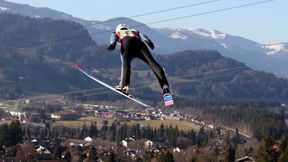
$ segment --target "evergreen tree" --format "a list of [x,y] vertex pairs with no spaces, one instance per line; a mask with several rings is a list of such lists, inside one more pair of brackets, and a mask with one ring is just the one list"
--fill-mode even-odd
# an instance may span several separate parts
[[109,153],[106,160],[103,161],[105,162],[116,162],[116,160],[115,155],[113,151],[109,152]]
[[226,152],[225,158],[225,162],[234,162],[235,161],[235,157],[236,151],[234,147],[230,144],[227,149]]
[[128,131],[127,125],[125,122],[124,124],[120,126],[117,130],[116,135],[116,141],[118,145],[123,139],[127,138],[127,129]]
[[10,144],[9,139],[9,127],[7,123],[6,123],[2,125],[0,125],[0,146],[6,146],[10,145],[9,142]]
[[52,157],[54,160],[60,160],[62,157],[62,149],[61,145],[57,145],[54,149]]
[[158,130],[157,128],[157,138],[160,139],[164,139],[164,135],[165,127],[163,123],[162,122],[160,126]]
[[201,147],[206,145],[208,141],[208,138],[205,132],[203,127],[201,127],[198,132],[196,138],[196,143],[198,147]]
[[91,138],[96,137],[98,136],[98,132],[97,128],[96,123],[92,123],[90,126],[89,133],[89,135]]
[[115,122],[113,122],[109,129],[110,139],[108,140],[112,141],[115,141],[116,140],[117,126]]
[[189,162],[197,162],[196,158],[197,160],[197,158],[193,156]]
[[273,149],[274,142],[275,142],[272,138],[268,137],[265,137],[261,145],[257,151],[255,158],[256,162],[277,162],[279,154]]
[[82,139],[88,136],[88,130],[85,123],[84,123],[81,130],[81,137]]
[[278,161],[279,162],[288,162],[288,150],[286,151],[285,151],[281,153],[279,158]]
[[288,146],[287,148],[288,144],[288,139],[287,135],[283,135],[280,142],[280,152],[281,152],[278,162],[287,162],[288,160]]
[[8,127],[8,124],[4,124],[0,126],[0,145],[3,146],[12,146],[17,144],[18,143],[22,142],[22,135],[23,135],[20,123],[17,119],[16,121],[12,121]]
[[240,142],[240,136],[238,128],[237,129],[236,127],[235,134],[232,139],[232,141],[235,147],[236,146],[237,148],[237,144],[241,143]]
[[172,154],[168,151],[166,152],[165,153],[160,155],[160,157],[158,157],[158,162],[174,162],[174,159]]
[[196,132],[194,130],[190,130],[188,133],[188,138],[192,141],[192,145],[195,145],[196,143]]
[[88,159],[90,161],[94,161],[98,160],[97,152],[95,147],[93,145],[90,149]]
[[24,130],[25,128],[24,132],[25,130],[25,138],[29,140],[31,139],[31,134],[30,127],[29,126],[25,126]]
[[67,162],[71,162],[72,158],[70,151],[67,151],[65,154],[63,159],[67,161]]
[[135,123],[132,128],[133,132],[133,136],[136,137],[134,138],[138,140],[141,139],[141,134],[140,125],[138,122],[135,126]]
[[107,139],[108,128],[107,124],[108,126],[108,121],[107,120],[103,120],[102,122],[102,126],[100,130],[100,137],[105,140]]
[[40,118],[42,123],[45,123],[46,119],[46,114],[45,109],[41,108],[43,109],[40,109]]
[[10,125],[9,132],[10,139],[11,141],[11,145],[15,145],[20,142],[22,142],[22,133],[23,135],[22,131],[20,121],[16,120],[17,121],[12,121]]
[[288,143],[288,139],[287,135],[283,135],[280,142],[280,151],[283,152],[284,152],[287,147]]
[[171,124],[168,129],[167,127],[165,131],[166,143],[167,143],[169,147],[173,147],[176,146],[176,139],[177,139],[176,135],[177,133],[175,128],[174,130]]

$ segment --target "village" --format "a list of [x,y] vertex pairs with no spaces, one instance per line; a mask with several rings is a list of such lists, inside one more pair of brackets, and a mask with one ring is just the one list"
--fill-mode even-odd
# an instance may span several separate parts
[[[68,121],[77,121],[87,117],[91,117],[100,118],[104,120],[113,120],[125,122],[133,121],[135,122],[146,121],[150,123],[154,121],[160,121],[164,123],[168,121],[179,121],[186,127],[193,128],[198,131],[202,127],[206,132],[213,131],[217,132],[215,139],[217,147],[208,144],[204,146],[198,147],[195,144],[188,147],[195,152],[201,152],[204,154],[214,154],[216,149],[220,154],[224,154],[224,142],[227,135],[232,136],[235,134],[235,130],[208,122],[200,119],[192,115],[183,113],[179,110],[175,109],[157,109],[151,108],[143,109],[125,108],[116,106],[93,104],[82,104],[78,103],[70,104],[74,107],[71,109],[67,109],[67,104],[63,104],[63,100],[55,106],[55,101],[51,109],[44,109],[43,107],[35,111],[35,107],[40,103],[43,104],[43,101],[26,101],[28,100],[18,102],[17,106],[23,109],[11,110],[11,105],[8,105],[1,103],[1,107],[8,115],[2,115],[1,122],[8,122],[14,120],[19,120],[23,126],[46,128],[47,126],[47,122]],[[106,141],[100,138],[94,137],[87,135],[81,139],[77,138],[67,138],[63,137],[59,138],[40,138],[36,136],[34,138],[24,139],[23,143],[33,147],[39,161],[52,160],[53,152],[57,144],[61,144],[61,149],[62,157],[63,159],[69,148],[79,153],[82,158],[88,157],[91,147],[96,147],[98,157],[100,161],[106,158],[111,150],[119,152],[132,161],[144,156],[148,154],[152,157],[156,157],[164,151],[162,150],[169,150],[175,156],[179,156],[180,157],[187,153],[187,148],[184,149],[180,146],[168,147],[165,142],[160,140],[154,141],[150,139],[136,139],[134,136],[122,138],[118,143]],[[1,152],[2,159],[9,159],[9,151],[6,150]],[[243,142],[251,137],[240,133]],[[251,159],[249,156],[244,159]],[[140,125],[140,127],[145,127],[145,125]]]

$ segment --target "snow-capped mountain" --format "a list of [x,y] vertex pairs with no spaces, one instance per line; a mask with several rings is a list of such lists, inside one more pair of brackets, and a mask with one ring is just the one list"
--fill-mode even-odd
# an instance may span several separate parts
[[171,38],[177,40],[183,44],[182,49],[188,48],[195,49],[194,43],[197,45],[196,49],[201,48],[214,49],[220,51],[222,55],[238,60],[255,69],[267,71],[282,75],[288,75],[288,68],[287,64],[288,58],[288,44],[283,43],[274,45],[263,45],[261,44],[242,37],[230,35],[216,30],[196,28],[188,29],[175,28],[177,29],[170,28],[162,29],[155,29],[160,32],[167,35]]
[[75,18],[71,15],[61,12],[49,9],[50,8],[40,8],[32,7],[28,5],[23,4],[19,4],[5,1],[6,0],[0,0],[0,13],[3,12],[7,12],[16,14],[20,14],[28,16],[37,18],[46,17],[53,19],[59,19],[74,20],[78,18]]
[[288,58],[288,43],[284,43],[275,45],[263,45],[251,40],[246,39],[242,37],[230,35],[216,30],[210,29],[193,28],[189,29],[173,28],[151,28],[140,22],[131,19],[123,18],[115,18],[107,20],[103,22],[99,21],[89,21],[74,17],[71,15],[67,14],[47,8],[37,8],[27,5],[13,3],[0,0],[0,13],[5,12],[25,15],[36,18],[43,18],[45,17],[53,19],[63,19],[78,22],[88,29],[91,37],[100,45],[107,45],[110,40],[110,35],[119,23],[125,23],[132,27],[137,29],[151,38],[156,47],[153,51],[154,53],[165,54],[186,50],[191,50],[206,49],[219,51],[223,55],[238,60],[255,69],[288,76],[288,68],[287,64]]
[[223,39],[227,36],[226,35],[225,33],[222,33],[218,31],[210,29],[208,30],[203,29],[199,28],[195,28],[191,30],[193,32],[200,35],[216,39]]
[[288,43],[282,43],[280,44],[276,44],[266,45],[262,45],[263,48],[266,49],[266,54],[270,56],[287,56],[288,54]]

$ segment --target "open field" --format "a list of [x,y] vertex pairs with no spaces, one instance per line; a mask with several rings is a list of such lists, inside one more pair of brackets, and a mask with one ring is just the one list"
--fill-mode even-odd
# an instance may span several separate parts
[[[152,127],[154,127],[158,128],[163,122],[163,125],[169,127],[171,124],[173,128],[177,126],[179,130],[187,131],[193,129],[196,131],[200,130],[199,129],[199,126],[195,125],[195,124],[183,121],[175,120],[143,120],[141,121],[127,121],[126,123],[129,125],[137,124],[138,123],[142,125],[147,126],[148,124]],[[105,120],[108,121],[108,125],[111,125],[114,120],[115,119],[109,119],[98,117],[86,117],[84,118],[79,119],[81,120],[73,121],[54,121],[56,122],[51,125],[54,126],[60,126],[60,125],[73,128],[82,128],[83,124],[85,123],[86,126],[90,126],[91,123],[96,122],[97,124],[97,128],[99,128],[102,126],[102,122]]]
[[115,119],[109,119],[97,117],[84,117],[86,118],[82,118],[79,120],[68,121],[60,120],[56,120],[55,123],[52,124],[52,126],[63,126],[73,128],[82,128],[83,124],[87,125],[85,126],[90,126],[90,124],[96,122],[97,126],[97,128],[100,128],[102,126],[102,122],[105,120],[108,121],[108,125],[111,125],[114,120]]
[[197,131],[199,130],[199,126],[195,125],[195,124],[183,121],[175,120],[152,120],[146,121],[148,120],[145,120],[141,121],[134,121],[128,122],[128,124],[132,124],[131,125],[135,123],[135,124],[138,123],[142,125],[143,125],[147,126],[148,124],[153,127],[159,128],[162,123],[163,125],[168,127],[172,125],[172,127],[176,127],[177,126],[179,130],[188,131],[192,129],[195,129],[193,130]]

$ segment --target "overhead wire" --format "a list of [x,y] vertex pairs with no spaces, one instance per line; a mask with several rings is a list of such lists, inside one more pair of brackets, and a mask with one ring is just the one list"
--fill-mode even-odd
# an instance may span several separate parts
[[[229,77],[229,75],[228,74],[225,74],[221,75],[217,75],[219,76],[215,75],[217,76],[207,77],[201,78],[188,80],[188,82],[196,82],[205,80],[216,79],[225,77]],[[101,95],[105,94],[109,94],[113,93],[108,91],[106,92],[102,92],[91,94],[86,94],[78,96],[74,96],[70,97],[65,96],[65,98],[72,99],[72,98],[76,98],[87,97]],[[142,87],[130,88],[133,90],[145,88],[150,86],[140,86]],[[176,96],[178,96],[177,94]]]
[[[156,21],[145,23],[146,24],[133,25],[130,27],[143,27],[141,26],[156,24],[165,22],[178,20],[193,17],[210,14],[213,13],[221,12],[225,11],[230,10],[247,7],[266,3],[274,1],[277,1],[275,0],[264,0],[255,2],[252,3],[248,3],[231,7],[224,8],[216,10],[198,13],[189,15],[171,18],[163,20]],[[47,41],[44,43],[38,43],[33,45],[32,44],[22,47],[7,47],[13,49],[18,48],[23,50],[24,48],[26,49],[30,49],[25,47],[28,47],[35,46],[38,44],[39,46],[42,45],[46,45],[52,42],[54,43],[57,42],[68,40],[74,38],[78,38],[84,35],[80,35],[78,36],[72,36],[63,38],[56,40],[51,40]],[[165,12],[172,10],[179,9],[189,6],[192,6],[193,4],[190,5],[182,6],[174,8],[163,10],[147,13],[145,13],[148,15],[156,13]],[[95,35],[113,32],[115,30],[103,30],[105,31],[90,33],[90,35]],[[201,4],[211,3],[218,0],[210,1],[202,2]],[[136,17],[140,15],[143,16],[146,14],[144,14],[141,14],[133,16]],[[0,47],[1,48],[8,48],[6,47]],[[103,25],[106,22],[102,22]],[[201,3],[197,4],[200,5],[200,4]],[[113,21],[115,20],[110,20]]]
[[[150,22],[143,24],[129,26],[132,27],[139,27],[148,25],[161,23],[165,22],[178,20],[193,17],[198,16],[205,15],[213,13],[221,12],[235,9],[242,8],[246,7],[253,6],[270,2],[275,1],[277,0],[263,0],[261,1],[260,1],[252,3],[248,3],[241,5],[234,6],[211,11],[203,12],[195,14],[188,15],[184,16],[176,17],[163,20],[156,21]],[[89,33],[92,35],[96,35],[105,33],[114,31],[112,30],[109,30],[105,31],[97,32],[93,33]]]
[[[108,89],[104,87],[103,88],[85,89],[87,90],[74,91],[62,93],[48,95],[25,98],[21,99],[24,100],[29,100],[47,98],[51,98],[57,96],[62,96],[66,98],[78,98],[83,97],[100,95],[107,94],[111,94],[114,92],[108,91],[103,92],[99,92],[92,94],[86,94],[78,96],[68,96],[66,95],[82,93],[88,92],[86,93],[102,90]],[[185,75],[181,75],[170,77],[167,78],[170,80],[171,80],[183,77],[192,76],[202,75],[209,74],[214,74],[218,73],[223,72],[238,70],[249,69],[245,66],[238,66],[234,67],[221,69],[215,71],[211,71],[207,72],[190,74]],[[206,77],[195,79],[186,79],[187,82],[194,82],[203,80],[212,79],[223,77],[227,75],[226,73],[225,75],[221,75],[209,77],[206,76]],[[151,83],[151,80],[147,81],[143,81],[135,83],[132,82],[131,86],[136,84],[140,84]],[[143,86],[142,84],[142,86],[135,88],[131,88],[129,89],[134,90],[149,87],[149,85]],[[157,82],[156,80],[152,80],[152,82]]]
[[[208,1],[202,2],[189,4],[187,5],[180,6],[172,8],[165,9],[156,11],[148,12],[149,13],[144,13],[136,15],[123,18],[119,18],[107,20],[103,22],[100,22],[88,24],[86,25],[82,24],[76,27],[70,28],[71,29],[66,29],[66,31],[69,30],[69,31],[78,29],[82,29],[86,27],[92,26],[93,25],[97,25],[104,24],[110,22],[120,21],[125,19],[128,18],[133,18],[145,16],[165,12],[182,9],[185,8],[197,6],[210,3],[216,2],[222,0],[210,0]],[[77,36],[72,36],[63,38],[56,40],[51,40],[52,43],[52,41],[55,42],[62,41],[71,39],[75,37],[76,38],[83,36],[81,35]],[[33,44],[32,46],[49,44],[51,42],[49,41],[44,43],[37,42],[37,44]],[[113,30],[107,30],[104,32],[110,32]],[[21,47],[21,50],[23,50],[25,49],[25,45],[24,47]],[[30,47],[32,45],[26,45],[26,47]],[[9,48],[13,49],[16,47],[11,47]],[[1,46],[0,48],[2,48]]]
[[[200,73],[189,74],[185,75],[180,75],[172,77],[168,77],[169,80],[176,80],[178,78],[190,76],[204,75],[207,74],[215,74],[223,72],[238,70],[249,69],[248,67],[244,66],[236,66],[238,67],[226,68],[215,71],[212,71]],[[201,78],[195,79],[185,79],[185,82],[195,82],[203,80],[212,79],[214,79],[222,77],[227,77],[228,74],[225,74],[223,75],[210,76],[208,77],[206,76]],[[156,83],[158,81],[154,80],[148,80],[146,81],[141,81],[136,83],[132,83],[131,86],[137,84],[142,84],[154,82]],[[135,88],[129,88],[132,90],[144,88],[149,87],[149,85],[145,85],[147,86],[143,86]],[[114,93],[110,91],[111,92],[100,92],[99,94],[105,94]],[[97,95],[99,95],[98,94],[94,94]]]
[[[234,9],[257,5],[274,1],[276,0],[263,0],[265,1],[260,1],[236,6],[224,8],[216,10],[198,13],[184,16],[176,17],[168,19],[162,20],[146,23],[147,25],[160,23],[177,20],[192,17],[209,14],[219,12],[221,12]],[[130,18],[143,16],[148,15],[150,15],[168,11],[180,9],[193,6],[205,4],[215,2],[221,0],[211,0],[205,2],[192,4],[163,10],[155,11],[147,13],[135,15],[130,17]],[[34,45],[28,45],[30,46],[22,47],[0,47],[0,48],[11,49],[18,49],[25,50],[30,49],[25,47],[30,47]],[[69,37],[57,40],[53,40],[53,42],[55,42],[67,40],[79,37],[73,36],[75,37]],[[95,35],[104,33],[111,32],[111,30],[107,30],[107,31],[98,32],[94,33],[90,33],[90,35]],[[141,25],[130,26],[132,27],[136,27],[145,26],[145,24],[141,24]],[[46,42],[39,45],[44,45],[50,43],[50,41]],[[67,92],[62,94],[71,94],[74,92]],[[112,21],[117,21],[120,19],[113,19],[115,20],[110,20],[110,22]],[[83,92],[88,91],[90,90],[83,90]],[[42,96],[38,97],[36,98],[41,98]],[[96,25],[94,24],[89,24],[92,25]],[[79,93],[82,91],[78,91]],[[53,95],[49,95],[47,96],[51,96]],[[108,22],[109,22],[109,21],[105,21]],[[106,22],[101,22],[104,23]],[[34,46],[36,45],[35,43]],[[172,79],[174,78],[169,78]]]
[[[265,1],[260,1],[251,3],[247,3],[242,5],[238,5],[236,6],[224,8],[211,11],[203,12],[195,14],[188,15],[184,16],[176,17],[163,20],[157,21],[147,23],[145,24],[149,24],[148,25],[161,23],[171,21],[182,19],[184,19],[197,16],[205,15],[213,13],[221,12],[235,9],[242,8],[246,7],[253,6],[266,3],[274,1],[277,1],[275,0],[263,0]],[[133,26],[133,27],[137,27],[141,25],[135,25],[137,26]]]

